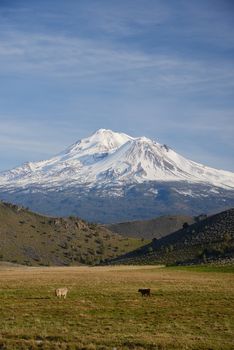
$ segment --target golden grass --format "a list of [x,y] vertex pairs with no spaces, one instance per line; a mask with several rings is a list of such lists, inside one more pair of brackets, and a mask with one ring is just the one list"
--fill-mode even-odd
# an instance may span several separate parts
[[[149,266],[80,267],[22,268],[18,267],[0,266],[0,296],[1,300],[0,313],[0,349],[12,350],[17,349],[75,349],[79,350],[112,349],[188,349],[233,349],[234,327],[233,303],[234,299],[234,279],[232,273],[222,273],[185,271]],[[53,294],[55,287],[69,287],[68,300],[57,300]],[[141,288],[148,287],[152,289],[152,298],[142,298],[137,291]]]

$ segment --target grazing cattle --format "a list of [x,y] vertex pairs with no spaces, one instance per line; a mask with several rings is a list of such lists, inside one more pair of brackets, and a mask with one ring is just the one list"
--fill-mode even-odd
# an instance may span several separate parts
[[55,295],[56,297],[66,299],[67,294],[68,290],[67,288],[59,288],[55,290]]
[[138,292],[140,292],[143,298],[143,296],[147,296],[150,297],[151,293],[150,294],[150,289],[149,288],[145,289],[147,288],[143,289],[139,289]]

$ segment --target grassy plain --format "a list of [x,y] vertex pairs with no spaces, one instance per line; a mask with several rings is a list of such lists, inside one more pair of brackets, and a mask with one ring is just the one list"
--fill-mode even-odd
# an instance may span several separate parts
[[[234,275],[229,272],[223,272],[187,269],[183,270],[152,266],[78,267],[40,267],[42,268],[0,266],[0,349],[14,350],[35,349],[62,350],[131,349],[147,349],[151,350],[176,349],[208,349],[221,350],[234,349],[234,316],[233,312],[234,298]],[[57,300],[53,295],[54,288],[67,286],[70,290],[66,300]],[[148,287],[152,289],[152,297],[143,299],[138,293],[138,289]]]

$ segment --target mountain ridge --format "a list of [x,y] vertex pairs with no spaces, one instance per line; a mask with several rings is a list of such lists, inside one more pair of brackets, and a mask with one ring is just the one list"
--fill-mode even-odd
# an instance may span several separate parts
[[205,216],[203,214],[199,217],[184,216],[180,215],[175,216],[171,215],[172,216],[162,216],[148,220],[134,221],[124,222],[113,224],[109,224],[105,225],[108,229],[115,233],[117,233],[125,236],[138,238],[147,239],[157,238],[158,239],[163,237],[182,228],[183,224],[191,224]]

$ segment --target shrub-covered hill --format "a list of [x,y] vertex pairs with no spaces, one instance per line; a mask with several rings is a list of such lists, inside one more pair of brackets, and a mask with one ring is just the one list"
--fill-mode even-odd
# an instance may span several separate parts
[[106,228],[98,225],[86,222],[76,217],[62,218],[56,218],[39,215],[21,207],[7,203],[0,202],[0,260],[22,264],[37,266],[38,265],[67,265],[94,264],[108,258],[112,258],[138,247],[143,244],[139,239],[127,238],[113,233]]
[[113,260],[109,263],[138,264],[155,264],[159,263],[172,264],[178,264],[201,263],[210,261],[229,260],[234,260],[234,208],[206,218],[202,221],[187,226],[169,235],[158,240],[154,239],[148,244]]
[[189,216],[176,215],[172,216],[162,216],[149,220],[132,221],[106,225],[107,228],[113,232],[121,234],[129,237],[133,237],[149,239],[157,238],[158,239],[163,237],[182,228],[184,223],[192,224],[196,220],[201,220],[202,216],[196,218]]

